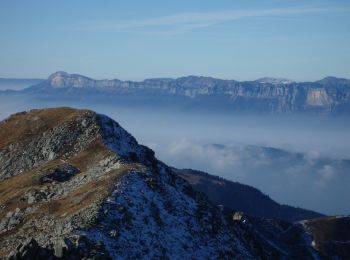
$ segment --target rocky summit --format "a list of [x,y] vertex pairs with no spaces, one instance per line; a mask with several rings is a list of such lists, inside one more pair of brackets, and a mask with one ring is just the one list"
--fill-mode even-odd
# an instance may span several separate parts
[[[107,117],[88,110],[77,110],[69,108],[55,108],[19,113],[11,116],[0,123],[0,257],[6,259],[135,259],[143,258],[190,259],[269,259],[274,258],[297,259],[315,259],[330,252],[325,247],[312,245],[312,234],[318,230],[316,224],[296,223],[247,216],[243,213],[234,213],[209,201],[205,195],[195,190],[171,168],[156,159],[152,150],[140,144],[116,122]],[[322,239],[320,234],[316,243],[322,243]],[[337,255],[338,250],[332,249],[332,255]]]

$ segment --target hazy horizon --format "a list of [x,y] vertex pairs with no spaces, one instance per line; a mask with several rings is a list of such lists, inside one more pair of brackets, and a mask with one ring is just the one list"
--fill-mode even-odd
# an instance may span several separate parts
[[[296,80],[292,78],[286,78],[280,77],[277,75],[273,76],[269,75],[263,75],[259,77],[250,79],[250,78],[241,79],[235,78],[223,78],[215,77],[211,75],[198,75],[192,74],[190,73],[185,75],[181,75],[177,77],[170,77],[165,76],[161,77],[156,77],[134,78],[136,79],[128,78],[121,78],[113,77],[113,76],[109,78],[93,78],[86,74],[82,74],[71,72],[69,72],[65,70],[58,70],[60,71],[55,71],[45,76],[40,78],[30,77],[28,78],[19,76],[17,77],[2,77],[0,74],[0,79],[7,80],[18,80],[16,79],[25,80],[44,80],[48,79],[48,77],[54,73],[62,71],[62,72],[66,72],[70,74],[75,74],[84,76],[97,80],[114,80],[131,81],[135,81],[139,82],[150,79],[160,79],[164,78],[175,79],[185,77],[189,77],[193,76],[198,77],[206,77],[219,79],[226,80],[246,81],[253,81],[265,78],[284,79],[285,79],[297,82],[313,82],[319,80],[321,80],[328,77],[334,77],[339,78],[350,79],[350,75],[349,74],[349,78],[342,76],[326,75],[322,76],[319,78],[300,80]],[[10,87],[7,89],[11,89],[16,90],[19,88],[14,87]],[[29,85],[22,84],[23,88],[27,87],[31,86]]]

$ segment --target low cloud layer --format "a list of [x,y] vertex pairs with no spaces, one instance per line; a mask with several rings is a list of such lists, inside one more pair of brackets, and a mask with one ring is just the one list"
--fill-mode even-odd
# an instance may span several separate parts
[[321,158],[319,152],[314,150],[302,154],[292,153],[277,149],[267,147],[232,144],[228,146],[216,144],[204,145],[186,140],[180,140],[169,145],[160,147],[153,143],[153,148],[158,152],[158,156],[166,162],[177,167],[198,169],[204,171],[227,178],[227,179],[251,185],[258,188],[279,202],[283,203],[315,210],[328,214],[350,214],[350,202],[344,198],[350,197],[350,189],[348,189],[350,181],[350,161],[346,160]]

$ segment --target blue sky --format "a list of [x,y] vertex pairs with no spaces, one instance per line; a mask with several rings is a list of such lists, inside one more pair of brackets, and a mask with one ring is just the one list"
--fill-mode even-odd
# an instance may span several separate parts
[[152,1],[130,0],[126,1],[108,0],[101,1],[79,0],[72,1],[34,0],[28,1],[0,0],[0,77],[46,77],[53,72],[60,70],[87,75],[96,78],[115,78],[137,80],[154,77],[175,77],[187,75],[201,75],[240,80],[254,79],[265,76],[282,77],[298,80],[315,80],[330,75],[350,78],[350,1],[281,0],[257,1],[212,1],[202,0]]

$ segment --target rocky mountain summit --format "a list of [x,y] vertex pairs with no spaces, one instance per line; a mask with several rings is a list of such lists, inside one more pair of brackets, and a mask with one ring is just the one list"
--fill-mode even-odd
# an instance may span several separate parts
[[276,114],[287,113],[299,113],[331,115],[350,115],[350,80],[332,77],[327,77],[321,80],[313,82],[295,82],[291,80],[276,78],[263,78],[253,81],[247,81],[225,80],[208,77],[189,76],[172,79],[167,78],[153,79],[147,79],[141,82],[114,80],[96,80],[80,75],[63,72],[56,72],[46,80],[17,93],[18,94],[27,94],[42,97],[43,95],[47,98],[70,97],[96,100],[103,97],[105,102],[111,102],[127,100],[126,102],[141,101],[158,104],[163,100],[167,106],[181,104],[182,109],[193,110],[213,109],[228,112],[272,113]]
[[[67,108],[55,108],[19,113],[11,116],[0,123],[0,257],[6,259],[129,259],[149,258],[180,259],[194,258],[247,259],[269,259],[274,258],[297,259],[315,259],[330,252],[319,245],[314,248],[312,234],[318,230],[317,225],[313,225],[310,231],[306,231],[307,223],[290,223],[278,220],[270,220],[238,214],[213,203],[202,193],[196,191],[171,168],[156,159],[152,150],[140,144],[116,122],[107,117],[88,110],[78,110]],[[337,255],[339,251],[333,250],[331,255]],[[323,243],[321,238],[317,243]]]
[[155,159],[154,154],[150,149],[138,144],[136,140],[115,122],[109,118],[90,111],[63,108],[59,109],[35,110],[28,113],[24,112],[12,116],[0,123],[0,179],[0,203],[1,207],[0,238],[0,256],[20,259],[24,259],[34,251],[39,252],[42,259],[49,257],[98,258],[134,258],[147,257],[151,258],[216,257],[224,257],[253,258],[256,253],[251,241],[240,238],[244,231],[231,224],[218,207],[208,202],[207,198],[194,192],[189,184],[174,174],[167,166]]

